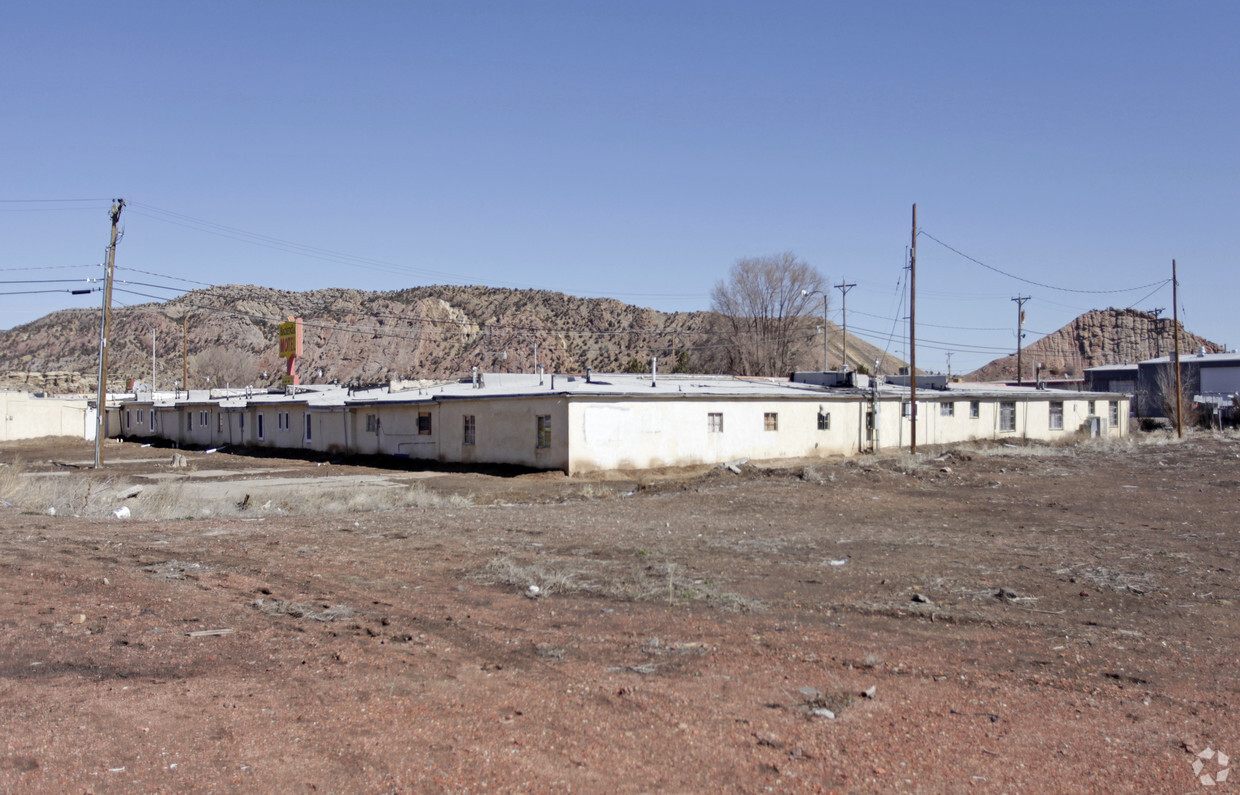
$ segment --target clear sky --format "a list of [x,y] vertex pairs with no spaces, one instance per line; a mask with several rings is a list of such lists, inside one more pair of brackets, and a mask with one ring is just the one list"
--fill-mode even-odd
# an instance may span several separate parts
[[[74,284],[12,282],[98,276],[108,236],[110,198],[126,198],[117,278],[184,289],[190,282],[256,284],[292,290],[339,286],[376,290],[442,282],[544,288],[674,310],[706,309],[710,288],[738,258],[793,251],[835,282],[857,283],[848,295],[848,326],[872,341],[904,357],[901,297],[913,202],[924,232],[987,265],[1039,285],[1000,275],[923,236],[918,241],[918,366],[961,373],[1015,349],[1016,295],[1027,295],[1027,343],[1094,307],[1171,308],[1171,259],[1179,262],[1181,317],[1190,330],[1235,348],[1235,237],[1240,171],[1240,3],[1220,2],[642,2],[317,2],[265,2],[19,3],[7,8],[0,36],[4,129],[0,161],[0,329],[27,322],[56,308],[98,305],[99,297],[17,291],[73,288]],[[128,305],[177,292],[129,284],[115,297]],[[832,290],[832,317],[840,321],[839,290]]]

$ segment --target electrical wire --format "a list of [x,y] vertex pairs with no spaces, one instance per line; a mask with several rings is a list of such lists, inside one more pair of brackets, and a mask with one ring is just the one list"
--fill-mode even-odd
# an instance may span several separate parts
[[935,237],[923,229],[918,229],[918,235],[926,237],[962,257],[982,267],[1009,278],[1025,283],[1051,290],[1081,294],[1116,294],[1147,289],[1156,285],[1162,286],[1170,280],[1161,280],[1138,286],[1106,290],[1092,290],[1062,287],[1035,281],[1007,272],[983,262],[959,250]]

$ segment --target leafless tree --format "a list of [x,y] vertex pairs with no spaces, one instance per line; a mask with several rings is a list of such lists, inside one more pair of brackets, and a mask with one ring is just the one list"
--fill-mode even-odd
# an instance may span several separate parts
[[712,291],[712,310],[717,314],[714,330],[719,345],[717,369],[740,375],[778,376],[787,374],[802,360],[810,359],[818,338],[816,330],[823,322],[813,311],[822,306],[822,296],[826,291],[824,278],[816,269],[789,252],[773,256],[741,259],[732,266],[727,279],[718,281]]
[[208,348],[192,356],[190,362],[190,379],[195,388],[234,386],[243,386],[255,382],[258,372],[258,363],[255,357],[248,351],[220,346]]
[[[1175,365],[1172,361],[1160,366],[1156,373],[1157,400],[1164,416],[1175,423],[1177,411]],[[1187,379],[1181,378],[1181,386],[1180,405],[1182,409],[1182,421],[1184,426],[1193,427],[1202,423],[1202,413],[1192,399],[1193,389]]]

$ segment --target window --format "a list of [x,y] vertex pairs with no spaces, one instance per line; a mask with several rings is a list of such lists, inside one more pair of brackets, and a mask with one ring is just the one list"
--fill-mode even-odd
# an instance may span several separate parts
[[192,426],[193,416],[192,412],[186,412],[186,430],[192,432]]
[[912,410],[911,403],[907,401],[902,401],[902,417],[907,418],[911,418],[912,414]]
[[974,400],[970,402],[970,419],[978,419],[980,416],[980,401]]
[[551,445],[551,417],[548,415],[539,415],[537,418],[537,442],[536,446],[539,448],[549,448]]
[[1016,405],[1014,401],[1001,401],[999,405],[999,431],[1004,432],[1016,431]]
[[475,445],[475,415],[464,415],[463,420],[463,439],[462,444],[466,446],[471,446]]
[[1087,405],[1088,409],[1087,414],[1090,416],[1095,416],[1096,412],[1096,401],[1092,400],[1089,400]]
[[432,431],[432,418],[430,412],[420,412],[418,415],[417,426],[419,435],[431,435]]
[[256,423],[257,437],[260,441],[264,439],[264,415],[260,413],[256,415]]
[[149,427],[151,431],[155,431],[156,425],[156,414],[153,408],[149,415]]
[[239,418],[239,429],[244,432],[245,424],[245,415],[240,413]]
[[820,411],[817,416],[817,426],[819,431],[830,430],[830,413]]
[[140,425],[144,422],[144,411],[140,409],[137,412],[137,423]]
[[217,432],[223,433],[224,428],[224,416],[223,412],[217,412]]
[[282,419],[282,429],[288,431],[286,430],[291,430],[291,420],[290,416],[288,412],[283,412],[279,415]]
[[708,433],[723,433],[723,413],[708,413]]
[[1109,406],[1109,421],[1112,428],[1119,426],[1119,401],[1110,401]]
[[378,433],[379,425],[378,416],[374,414],[366,414],[366,432],[371,433]]
[[312,433],[311,416],[306,413],[305,418],[305,440],[308,441],[312,440]]
[[954,417],[954,402],[948,401],[940,403],[940,416],[947,417]]
[[126,410],[126,426],[132,426],[132,418],[130,410]]
[[766,412],[764,415],[764,431],[778,431],[778,414],[774,412]]
[[1064,403],[1061,401],[1051,401],[1049,405],[1049,428],[1052,430],[1062,430],[1064,426]]

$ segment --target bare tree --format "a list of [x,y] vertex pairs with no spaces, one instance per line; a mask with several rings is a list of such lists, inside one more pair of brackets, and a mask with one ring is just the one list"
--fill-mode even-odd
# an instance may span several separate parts
[[219,346],[205,349],[191,357],[190,366],[190,380],[201,387],[245,386],[254,382],[258,373],[258,362],[251,352],[239,349]]
[[[1156,372],[1156,385],[1158,405],[1164,416],[1174,424],[1177,410],[1175,366],[1174,362],[1170,362],[1165,365],[1161,365]],[[1203,418],[1202,413],[1197,405],[1192,399],[1193,389],[1187,379],[1181,378],[1181,392],[1179,404],[1182,410],[1182,421],[1184,426],[1193,427],[1202,424]]]
[[824,277],[814,268],[789,252],[773,256],[741,259],[732,266],[727,279],[718,281],[711,292],[712,309],[717,315],[714,331],[720,346],[717,350],[723,360],[717,360],[717,368],[739,375],[779,376],[787,374],[815,348],[816,329],[823,321],[812,313],[815,308],[822,306],[822,295],[826,293]]

